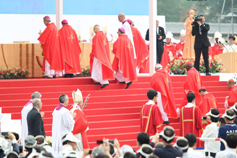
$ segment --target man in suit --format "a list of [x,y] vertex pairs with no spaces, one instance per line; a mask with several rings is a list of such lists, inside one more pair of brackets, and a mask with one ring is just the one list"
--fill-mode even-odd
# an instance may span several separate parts
[[208,62],[209,56],[209,52],[208,54],[210,43],[208,37],[208,32],[210,28],[209,24],[204,23],[205,21],[205,17],[202,15],[200,15],[199,18],[203,19],[200,21],[193,22],[192,27],[193,25],[192,34],[194,37],[195,35],[195,41],[194,45],[195,53],[195,63],[194,67],[199,71],[200,59],[201,52],[202,52],[206,69],[206,75],[210,75],[209,64],[209,60]]
[[43,120],[39,111],[40,110],[42,109],[42,103],[40,99],[35,99],[32,101],[33,107],[31,111],[30,110],[27,116],[28,132],[29,135],[33,135],[34,137],[40,135],[46,136],[45,135],[44,124]]
[[[159,26],[159,22],[160,21],[156,20],[156,45],[157,59],[157,63],[160,63],[161,61],[162,56],[164,49],[163,47],[164,45],[163,41],[166,37],[165,33],[164,28]],[[149,30],[148,28],[145,39],[148,41],[149,41]]]

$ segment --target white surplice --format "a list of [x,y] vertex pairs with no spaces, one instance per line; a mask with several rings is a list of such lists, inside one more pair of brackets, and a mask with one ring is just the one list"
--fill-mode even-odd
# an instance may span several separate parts
[[56,75],[57,77],[62,76],[63,76],[63,75],[65,71],[56,71],[50,68],[50,64],[45,60],[45,76],[51,76]]
[[137,59],[136,54],[135,48],[134,45],[133,36],[131,28],[129,23],[126,21],[123,25],[122,23],[122,28],[126,29],[125,30],[125,33],[131,41],[133,46],[134,54],[134,59]]
[[62,146],[62,137],[69,133],[73,130],[75,122],[73,119],[72,115],[70,114],[69,110],[64,107],[63,107],[59,110],[57,110],[55,109],[52,115],[53,115],[52,133],[52,146],[54,153],[54,155],[58,155],[60,153]]
[[21,112],[22,127],[21,128],[21,144],[24,148],[24,143],[25,139],[28,135],[28,127],[27,120],[27,116],[29,112],[33,107],[33,105],[31,101],[29,101],[23,108]]
[[96,82],[100,82],[100,84],[109,84],[108,80],[103,80],[102,64],[98,59],[94,57],[93,62],[92,71],[91,78]]
[[166,113],[164,111],[162,100],[161,93],[160,92],[156,92],[158,93],[157,103],[157,107],[158,106],[162,115],[163,122],[164,121],[168,121],[168,117]]
[[225,47],[224,48],[223,53],[232,52],[237,52],[237,45],[233,44],[234,45],[228,45]]

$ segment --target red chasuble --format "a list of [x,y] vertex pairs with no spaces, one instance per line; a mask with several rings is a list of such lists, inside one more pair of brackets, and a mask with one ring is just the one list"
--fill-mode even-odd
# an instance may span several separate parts
[[191,107],[184,107],[181,109],[180,118],[180,136],[184,136],[189,133],[193,133],[196,137],[199,137],[199,130],[203,129],[202,128],[202,114],[199,108],[195,106]]
[[134,59],[133,47],[131,42],[127,35],[123,34],[125,35],[122,35],[117,39],[113,45],[113,51],[112,51],[115,55],[112,66],[114,71],[119,71],[119,69],[122,73],[122,76],[125,78],[129,79],[129,81],[136,81],[137,79],[136,71],[136,67]]
[[140,31],[136,28],[134,26],[130,25],[131,27],[131,29],[133,37],[134,45],[136,53],[137,60],[136,61],[136,67],[137,65],[140,69],[141,63],[142,63],[146,60],[144,59],[149,56],[149,50],[147,48],[147,44],[146,44],[144,39],[142,37]]
[[84,111],[82,111],[78,109],[77,109],[73,112],[76,113],[76,117],[74,117],[75,123],[74,128],[72,132],[74,135],[79,134],[81,134],[82,139],[83,143],[83,149],[89,149],[89,145],[87,137],[86,132],[85,132],[88,127],[88,122],[83,112]]
[[228,102],[228,106],[230,107],[234,105],[237,101],[237,85],[236,85],[232,87],[229,94]]
[[150,136],[151,136],[155,135],[158,131],[159,127],[161,127],[163,122],[162,115],[157,105],[153,104],[146,104],[142,106],[142,108],[140,118],[140,130],[141,132],[145,132]]
[[219,44],[215,43],[214,46],[211,47],[211,48],[213,52],[220,47],[217,45]]
[[59,35],[61,50],[65,64],[65,72],[68,73],[79,73],[81,72],[80,61],[81,48],[80,47],[76,32],[75,31],[70,25],[64,25],[59,31]]
[[102,70],[103,80],[114,80],[114,73],[110,60],[110,58],[109,43],[107,38],[103,32],[104,31],[100,31],[96,33],[97,34],[93,37],[92,44],[92,51],[90,55],[90,65],[91,71],[92,73],[93,63],[93,57],[97,58],[102,64]]
[[217,104],[216,99],[212,94],[208,92],[209,93],[207,93],[203,96],[201,101],[199,105],[199,109],[201,110],[202,114],[202,116],[206,116],[206,115],[210,110],[212,108],[218,109],[218,108]]
[[195,105],[199,105],[201,100],[201,96],[199,92],[200,87],[201,89],[202,83],[201,79],[200,74],[195,68],[191,68],[188,72],[187,77],[184,84],[184,90],[186,91],[184,97],[183,101],[180,106],[180,109],[188,103],[187,100],[187,94],[191,92],[193,92],[195,95]]
[[215,52],[214,50],[212,56],[213,57],[216,55],[222,54],[224,49],[224,47],[220,49],[219,46],[216,50],[215,48]]
[[60,71],[64,70],[64,64],[62,54],[60,50],[58,31],[58,30],[54,23],[49,23],[46,28],[43,32],[38,39],[41,43],[43,49],[44,57],[42,69],[42,71],[45,71],[45,59],[50,65],[50,69],[52,69],[56,71]]
[[[181,43],[180,41],[178,44],[176,44],[174,53],[176,57],[177,50],[178,52],[179,50],[183,52],[184,48],[184,46],[185,42]],[[179,58],[183,56],[181,54],[180,53],[178,56]]]
[[172,43],[169,45],[165,44],[164,47],[164,51],[162,56],[161,63],[159,63],[163,66],[164,70],[165,68],[168,64],[169,61],[170,63],[169,52],[170,50],[175,58],[176,54],[175,51],[175,47]]
[[162,99],[162,103],[164,110],[164,111],[168,116],[169,117],[174,118],[178,118],[178,115],[176,111],[174,98],[172,85],[170,75],[166,73],[163,69],[159,69],[152,77],[151,82],[151,87],[155,90],[161,93]]

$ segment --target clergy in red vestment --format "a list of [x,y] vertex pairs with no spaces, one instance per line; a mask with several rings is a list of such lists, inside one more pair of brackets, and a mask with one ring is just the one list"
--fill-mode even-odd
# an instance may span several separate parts
[[199,89],[201,88],[202,84],[201,77],[200,79],[200,74],[193,66],[191,62],[187,62],[186,64],[186,68],[188,72],[187,77],[184,84],[184,98],[180,106],[180,109],[187,104],[187,94],[191,92],[193,92],[194,93],[196,97],[195,98],[195,105],[199,106],[201,99],[201,95],[199,93]]
[[219,48],[219,44],[218,44],[220,39],[222,39],[222,34],[220,32],[216,31],[214,35],[214,46],[211,47],[213,52],[218,48]]
[[38,39],[40,41],[42,49],[43,49],[44,58],[43,62],[42,71],[46,72],[45,73],[45,77],[44,75],[43,78],[52,78],[56,76],[61,76],[63,75],[64,65],[63,58],[62,54],[60,50],[60,45],[58,33],[58,30],[54,23],[50,23],[50,21],[51,21],[49,16],[46,16],[42,19],[44,20],[44,24],[47,26],[45,30],[43,32]]
[[107,80],[114,80],[114,73],[110,60],[110,58],[109,43],[107,38],[103,31],[100,31],[100,27],[99,25],[95,25],[94,27],[94,31],[96,35],[93,37],[92,44],[92,51],[90,55],[90,59],[91,75],[92,79],[97,83],[94,84],[102,84],[101,89],[109,85],[109,81]]
[[165,67],[169,64],[167,63],[174,59],[175,53],[175,47],[171,42],[172,37],[173,39],[173,34],[169,31],[168,33],[167,31],[166,38],[166,44],[164,46],[164,51],[161,59],[161,63],[160,63],[163,67],[165,70]]
[[199,132],[202,128],[202,114],[200,110],[197,106],[194,105],[195,101],[195,94],[193,93],[189,93],[187,96],[187,100],[188,104],[181,108],[180,121],[180,136],[184,136],[189,133],[192,133],[196,135],[196,137],[200,137]]
[[185,42],[185,38],[186,30],[184,30],[182,29],[180,33],[180,42],[177,44],[176,44],[174,53],[175,51],[176,55],[175,53],[176,57],[181,58],[183,54],[184,46]]
[[59,35],[61,51],[62,52],[65,65],[65,77],[73,77],[73,74],[77,74],[81,72],[80,62],[80,58],[81,50],[77,36],[76,31],[69,25],[67,20],[63,20],[62,22],[62,26],[64,26],[58,31]]
[[74,103],[71,108],[70,111],[71,114],[76,113],[76,115],[73,119],[75,120],[75,123],[74,128],[72,132],[74,136],[80,140],[79,144],[78,142],[77,145],[77,151],[82,151],[86,149],[89,149],[89,145],[86,132],[89,128],[89,125],[86,117],[82,110],[83,110],[83,99],[81,91],[78,88],[76,92],[74,91],[72,92],[72,96]]
[[137,79],[136,70],[135,59],[134,61],[133,47],[130,40],[126,34],[125,36],[125,30],[124,28],[120,28],[119,30],[118,28],[118,33],[119,37],[118,38],[113,45],[113,49],[112,51],[115,55],[112,66],[115,73],[114,75],[116,79],[121,83],[119,84],[127,84],[126,89],[132,84],[132,81],[136,81]]
[[225,107],[228,108],[233,106],[237,101],[237,85],[235,85],[235,81],[232,79],[231,79],[227,82],[227,86],[230,90],[229,96],[226,97],[225,102]]
[[[149,73],[149,57],[148,57],[144,60],[145,61],[141,63],[139,67],[140,67],[139,73]],[[149,50],[149,43],[147,46],[148,52]]]
[[217,55],[222,54],[224,49],[224,41],[221,37],[221,39],[219,39],[218,44],[218,48],[216,48],[213,52],[212,56],[213,58]]
[[170,75],[163,70],[165,69],[162,69],[162,65],[158,64],[157,64],[155,68],[156,73],[153,74],[151,81],[151,87],[158,92],[158,98],[157,105],[159,108],[162,114],[162,117],[164,121],[163,125],[164,124],[169,124],[169,122],[168,117],[173,118],[178,118],[178,115],[176,111],[174,97],[173,93],[173,89]]
[[158,131],[158,129],[162,126],[163,118],[162,120],[162,115],[158,107],[159,106],[156,106],[155,102],[157,102],[158,93],[154,90],[150,90],[147,92],[147,96],[149,100],[146,104],[142,106],[140,117],[140,132],[145,132],[150,136],[151,136],[155,135]]
[[199,109],[201,110],[202,114],[202,116],[204,116],[211,110],[209,109],[215,108],[213,109],[218,109],[216,98],[209,92],[208,93],[205,87],[201,87],[199,90],[200,94],[202,97],[201,96],[201,101],[199,105]]
[[141,65],[149,55],[149,50],[147,48],[147,44],[146,44],[144,39],[143,39],[139,30],[132,25],[131,26],[132,21],[129,19],[127,19],[127,20],[130,25],[132,33],[134,44],[136,55],[137,59],[136,60],[136,65],[139,69]]

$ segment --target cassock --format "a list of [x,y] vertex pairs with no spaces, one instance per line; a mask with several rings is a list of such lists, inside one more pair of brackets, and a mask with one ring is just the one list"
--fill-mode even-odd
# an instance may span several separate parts
[[112,66],[114,71],[116,71],[115,75],[114,73],[116,79],[120,82],[124,82],[128,83],[130,81],[136,81],[137,79],[135,62],[134,60],[133,47],[130,40],[127,35],[123,34],[117,39],[113,45],[113,49],[112,51],[115,55]]
[[[176,111],[174,97],[173,93],[173,89],[171,80],[170,75],[165,72],[164,69],[160,69],[152,76],[151,83],[151,87],[158,92],[160,97],[161,95],[160,102],[158,98],[158,101],[156,102],[161,104],[160,109],[163,118],[169,116],[167,117],[176,118],[178,117],[178,115]],[[163,120],[166,121],[168,120]]]
[[152,100],[149,100],[146,104],[142,106],[140,118],[140,130],[141,132],[145,132],[150,136],[151,136],[155,135],[158,131],[159,127],[161,127],[163,122],[162,115],[159,109]]
[[54,75],[61,76],[62,76],[62,72],[64,69],[64,63],[62,54],[60,50],[59,38],[58,34],[58,30],[54,23],[51,23],[47,25],[47,26],[43,33],[42,33],[38,39],[41,43],[43,51],[44,57],[42,69],[42,71],[44,71],[46,76]]
[[113,69],[110,60],[110,58],[109,43],[107,38],[103,32],[104,31],[100,31],[96,33],[97,34],[93,37],[92,44],[92,51],[90,55],[90,59],[91,75],[92,79],[96,81],[96,82],[100,82],[102,84],[109,84],[108,80],[114,80],[114,74]]
[[[135,50],[137,59],[136,61],[136,65],[139,69],[142,65],[141,65],[144,61],[145,63],[145,59],[149,56],[149,50],[147,48],[147,44],[146,44],[144,39],[142,37],[140,31],[136,28],[134,26],[130,25],[133,37],[134,45]],[[125,32],[126,34],[126,29]]]
[[199,108],[195,106],[193,105],[195,104],[188,103],[187,105],[181,108],[180,123],[180,136],[184,136],[189,133],[193,133],[196,137],[199,137],[199,130],[203,129],[202,128],[202,114]]
[[202,114],[202,116],[206,116],[206,115],[210,110],[211,109],[213,108],[218,109],[217,102],[216,103],[216,98],[209,92],[207,92],[202,98],[201,96],[201,101],[199,105],[199,109],[201,110]]
[[200,74],[195,68],[191,68],[188,72],[187,77],[184,84],[184,98],[182,103],[181,104],[180,109],[188,103],[187,100],[187,94],[191,92],[193,92],[195,95],[195,105],[199,105],[201,100],[201,96],[199,92],[200,87],[201,89],[202,83],[201,79]]
[[229,100],[225,101],[225,106],[226,108],[229,107],[233,106],[237,101],[237,85],[236,85],[232,87],[229,94],[228,99]]
[[[133,36],[131,28],[129,23],[125,20],[126,21],[122,22],[122,28],[126,29],[125,30],[125,33],[130,40],[131,42],[132,47],[135,48],[134,45]],[[137,59],[136,54],[136,52],[134,48],[133,51],[134,55],[133,53],[134,57],[134,59]]]
[[[183,55],[184,46],[185,42],[178,42],[180,43],[176,44],[174,53],[177,53],[175,55],[177,56],[175,57],[181,58]],[[178,54],[178,51],[180,51],[180,54]]]
[[222,48],[217,47],[219,48],[215,49],[215,51],[213,51],[212,57],[214,57],[216,55],[222,54],[224,49],[224,47]]
[[65,64],[65,73],[75,73],[77,74],[81,72],[80,61],[81,48],[80,47],[76,32],[75,31],[70,25],[64,25],[59,31],[60,46],[63,57]]
[[171,62],[169,61],[174,59],[173,58],[176,54],[175,50],[175,46],[171,43],[172,44],[165,44],[164,47],[164,51],[162,56],[161,63],[160,63],[164,69],[165,69],[168,64],[168,62]]
[[25,143],[25,139],[28,135],[28,127],[27,120],[27,116],[29,112],[33,107],[32,101],[31,100],[26,104],[25,104],[21,112],[22,121],[21,134],[21,144],[23,147]]
[[58,155],[60,153],[62,146],[62,139],[64,135],[71,133],[69,132],[73,131],[74,126],[75,122],[73,119],[73,118],[69,111],[64,105],[61,104],[57,107],[56,107],[52,115],[53,115],[52,133],[52,148],[54,152],[54,155]]

